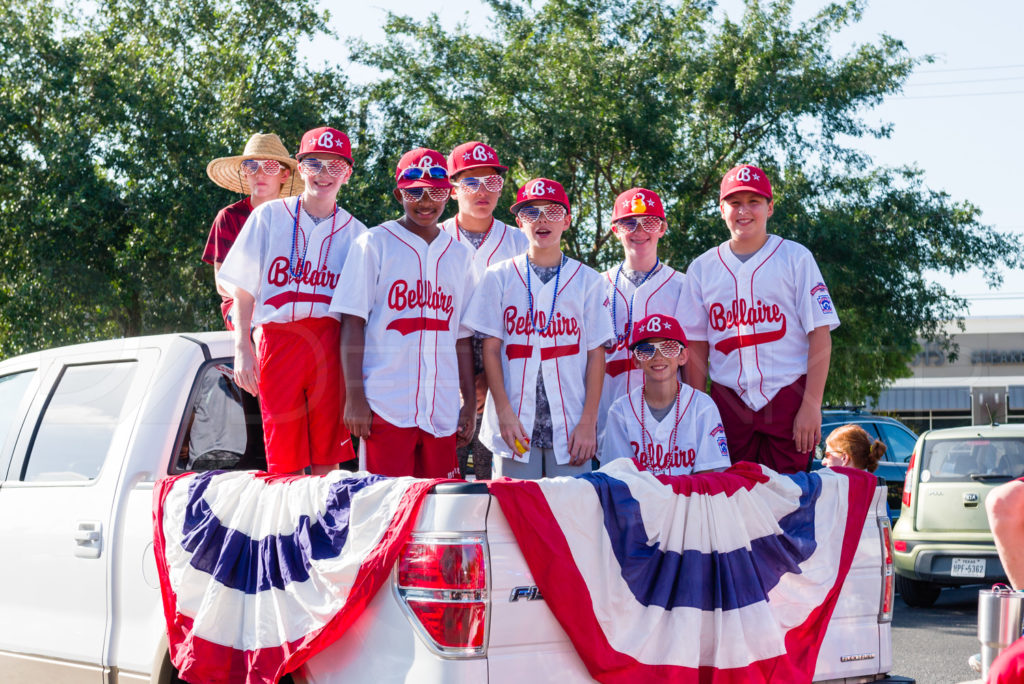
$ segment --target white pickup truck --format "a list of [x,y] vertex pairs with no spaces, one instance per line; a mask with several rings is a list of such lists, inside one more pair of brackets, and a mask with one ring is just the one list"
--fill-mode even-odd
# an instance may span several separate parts
[[[60,348],[0,362],[0,549],[0,682],[149,682],[161,684],[178,681],[167,657],[164,619],[153,552],[152,499],[154,481],[166,475],[192,470],[256,468],[264,466],[258,406],[231,382],[232,345],[228,333],[195,333],[117,340]],[[540,596],[503,514],[481,483],[440,485],[427,499],[416,524],[414,542],[429,546],[457,543],[479,546],[486,585],[462,598],[484,612],[484,630],[461,630],[442,620],[421,622],[409,604],[424,596],[414,587],[400,587],[397,571],[346,635],[313,658],[292,678],[297,682],[491,682],[566,683],[592,681],[562,629]],[[884,486],[879,486],[854,560],[819,655],[814,682],[913,681],[887,675],[892,663],[890,627],[893,599],[892,553]]]

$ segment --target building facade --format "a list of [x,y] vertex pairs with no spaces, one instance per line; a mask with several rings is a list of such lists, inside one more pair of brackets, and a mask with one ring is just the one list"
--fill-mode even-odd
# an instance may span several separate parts
[[927,429],[991,423],[1024,422],[1024,316],[967,317],[964,331],[955,326],[948,329],[959,350],[955,360],[950,361],[936,344],[923,342],[923,349],[911,363],[912,377],[897,380],[880,395],[877,402],[868,402],[869,410],[894,416],[919,433]]

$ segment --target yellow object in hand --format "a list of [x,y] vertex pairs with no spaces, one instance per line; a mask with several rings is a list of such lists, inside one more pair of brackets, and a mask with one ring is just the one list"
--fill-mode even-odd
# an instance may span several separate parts
[[519,455],[523,455],[527,451],[529,447],[529,438],[524,438],[526,442],[525,446],[517,437],[514,441],[515,449]]

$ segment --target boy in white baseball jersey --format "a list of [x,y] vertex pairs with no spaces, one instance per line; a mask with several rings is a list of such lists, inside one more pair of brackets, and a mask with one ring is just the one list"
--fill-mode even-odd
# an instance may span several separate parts
[[693,387],[704,390],[709,372],[712,383],[711,394],[722,415],[732,459],[758,462],[785,473],[807,470],[810,450],[820,441],[821,405],[831,355],[831,331],[840,323],[815,259],[805,247],[767,232],[767,221],[774,209],[771,182],[760,168],[743,164],[727,172],[720,187],[720,209],[732,238],[695,259],[687,273],[688,300],[683,321],[691,351],[686,378]]
[[[461,321],[475,282],[471,248],[442,231],[436,223],[452,191],[444,157],[434,150],[418,148],[404,154],[397,165],[395,198],[404,206],[404,216],[371,229],[357,241],[341,276],[346,286],[337,290],[330,309],[344,316],[341,352],[347,386],[345,421],[352,433],[361,439],[360,449],[367,470],[387,476],[458,477],[456,442],[467,443],[475,426],[475,399],[473,395],[471,332]],[[460,411],[460,392],[465,402]]]
[[616,198],[612,216],[612,230],[623,246],[624,258],[621,263],[603,273],[610,301],[610,313],[616,340],[605,349],[606,357],[605,375],[599,414],[599,433],[603,431],[609,408],[615,400],[629,393],[642,383],[643,375],[628,347],[628,341],[635,321],[656,313],[681,318],[680,310],[683,304],[684,275],[661,263],[658,254],[658,243],[667,230],[664,205],[658,193],[642,188],[630,188]]
[[[506,166],[502,165],[494,149],[480,141],[470,141],[454,148],[448,158],[448,166],[455,197],[458,203],[458,213],[440,226],[454,238],[467,244],[474,250],[473,264],[477,280],[481,279],[487,267],[525,252],[529,244],[528,239],[520,230],[495,219],[493,214],[502,191]],[[468,456],[472,451],[474,471],[477,479],[489,479],[491,475],[491,453],[474,437],[470,444],[459,449],[460,470],[465,473],[468,468]],[[483,411],[487,393],[487,383],[482,360],[482,335],[478,333],[472,337],[474,378],[478,422]]]
[[653,314],[635,323],[628,346],[641,368],[643,380],[629,393],[616,399],[610,408],[601,448],[602,457],[606,460],[625,457],[634,458],[638,466],[657,475],[684,475],[728,468],[731,464],[725,434],[717,407],[708,395],[680,382],[678,370],[687,360],[686,337],[678,320],[668,315]]
[[484,360],[490,392],[479,438],[497,457],[494,475],[527,478],[574,474],[589,471],[597,444],[597,414],[604,371],[604,344],[612,338],[607,296],[600,274],[561,253],[561,236],[570,226],[570,204],[562,185],[552,180],[537,177],[520,188],[512,210],[531,243],[527,253],[491,266],[474,294],[466,320],[468,326],[488,336],[484,341]]
[[[253,211],[219,270],[218,283],[233,292],[236,316],[234,373],[237,384],[250,393],[260,395],[268,468],[273,473],[298,473],[310,465],[314,474],[324,474],[354,455],[349,435],[340,419],[343,388],[337,355],[340,320],[328,310],[352,243],[367,227],[335,203],[337,194],[352,174],[351,148],[347,136],[337,129],[322,127],[304,133],[297,156],[305,190],[298,198],[266,202]],[[256,327],[254,351],[250,329]]]
[[[270,200],[292,196],[301,193],[304,187],[301,180],[296,182],[296,161],[292,159],[278,136],[274,134],[253,134],[245,145],[242,155],[215,159],[208,164],[207,173],[211,180],[223,188],[248,195],[241,200],[221,209],[213,222],[202,259],[213,266],[215,276],[248,217],[256,207]],[[221,310],[226,329],[234,330],[230,314],[234,301],[226,290],[217,286],[222,299]]]

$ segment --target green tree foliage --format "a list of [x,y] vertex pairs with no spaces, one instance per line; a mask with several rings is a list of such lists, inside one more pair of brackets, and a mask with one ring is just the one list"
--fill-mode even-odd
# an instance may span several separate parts
[[313,0],[125,0],[59,5],[47,0],[13,0],[0,15],[0,131],[0,356],[51,345],[112,336],[219,327],[211,269],[199,260],[210,224],[219,208],[239,198],[213,185],[205,175],[206,162],[215,157],[239,153],[251,132],[277,132],[293,152],[304,129],[348,117],[349,87],[338,68],[309,69],[294,59],[299,39],[327,30]]
[[978,264],[994,278],[995,264],[1021,264],[1019,241],[980,224],[978,208],[924,188],[919,170],[878,168],[852,147],[858,137],[888,135],[888,129],[868,127],[861,114],[900,89],[917,62],[899,41],[885,34],[840,56],[832,53],[831,41],[838,31],[860,17],[862,2],[828,5],[807,21],[794,21],[789,0],[765,4],[749,0],[740,22],[717,19],[712,2],[697,0],[549,0],[545,3],[487,0],[495,17],[494,30],[483,36],[444,31],[435,17],[423,23],[391,15],[384,45],[358,47],[357,57],[387,75],[371,91],[384,141],[429,142],[440,150],[476,136],[491,143],[512,165],[511,177],[518,183],[537,175],[563,181],[574,203],[575,228],[566,239],[569,252],[601,268],[622,257],[608,226],[613,197],[636,184],[658,191],[669,205],[670,232],[663,242],[663,258],[682,271],[695,256],[729,237],[717,209],[719,180],[736,163],[754,163],[766,169],[774,181],[777,208],[769,230],[807,245],[817,257],[844,323],[833,335],[834,350],[827,401],[858,402],[877,393],[893,378],[907,375],[920,333],[948,344],[938,325],[964,311],[965,303],[922,276],[929,269],[952,274]]
[[574,230],[567,235],[567,250],[596,267],[607,267],[621,254],[607,227],[613,197],[634,184],[657,190],[668,203],[670,231],[663,243],[663,258],[682,271],[693,257],[728,237],[717,210],[718,181],[737,162],[757,163],[771,174],[777,196],[770,230],[807,245],[815,253],[844,322],[836,332],[827,399],[847,403],[877,393],[890,379],[905,375],[921,333],[946,344],[938,324],[963,312],[965,303],[923,277],[925,271],[956,274],[972,266],[1021,265],[1020,242],[980,224],[978,208],[925,188],[919,169],[877,167],[854,147],[858,138],[889,134],[864,122],[863,112],[899,90],[917,62],[897,39],[885,35],[838,56],[830,46],[837,31],[860,18],[861,1],[830,4],[805,22],[793,20],[790,0],[765,3],[749,0],[739,21],[722,20],[709,0],[482,0],[494,14],[494,27],[484,36],[442,29],[436,18],[423,22],[391,15],[384,45],[356,45],[355,57],[383,72],[381,80],[357,91],[336,67],[311,68],[296,59],[297,42],[327,30],[313,0],[65,0],[12,0],[0,15],[0,320],[0,356],[62,343],[120,335],[220,327],[211,270],[199,257],[215,211],[235,199],[205,178],[205,164],[214,157],[238,153],[252,131],[276,131],[293,152],[302,130],[329,122],[352,135],[357,172],[341,198],[369,226],[399,213],[391,194],[394,164],[403,151],[420,144],[444,151],[470,138],[488,140],[512,167],[501,206],[510,206],[517,184],[533,176],[552,177],[566,184],[574,203]]

